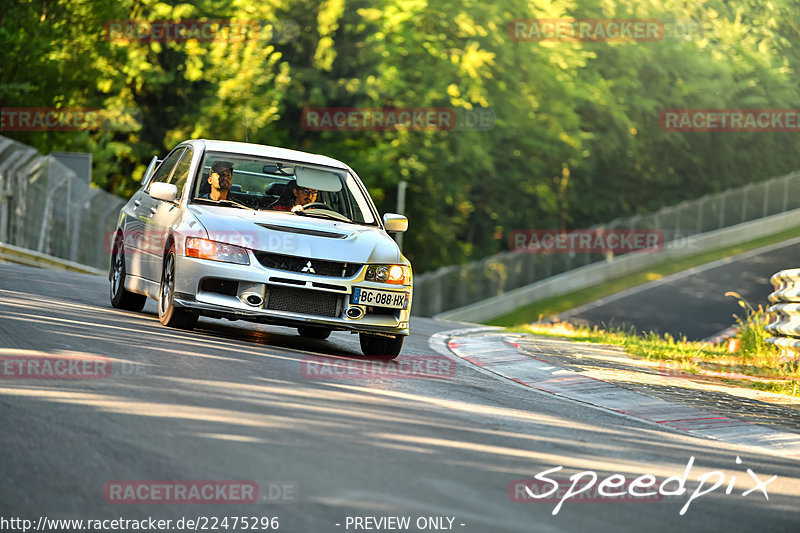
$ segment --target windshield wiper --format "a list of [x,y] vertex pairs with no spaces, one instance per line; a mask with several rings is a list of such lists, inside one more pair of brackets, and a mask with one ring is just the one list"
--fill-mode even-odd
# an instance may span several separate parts
[[204,198],[198,197],[193,200],[198,201],[202,203],[206,203],[210,205],[221,205],[231,207],[236,207],[250,210],[254,210],[253,208],[232,200],[224,199],[226,200],[213,200],[209,198]]

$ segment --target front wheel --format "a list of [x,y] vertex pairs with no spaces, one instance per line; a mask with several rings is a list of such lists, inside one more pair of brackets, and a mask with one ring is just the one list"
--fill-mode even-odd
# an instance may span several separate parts
[[174,246],[171,246],[165,257],[160,286],[159,291],[159,303],[158,308],[160,321],[164,326],[185,329],[193,329],[198,320],[198,315],[190,313],[183,309],[174,305],[175,277],[175,257]]
[[397,357],[401,351],[405,336],[401,335],[397,335],[392,337],[387,337],[363,333],[359,333],[360,343],[363,354],[370,357],[377,357],[389,359],[393,359]]
[[125,289],[125,282],[126,274],[123,239],[119,236],[116,236],[112,250],[109,276],[110,286],[110,298],[112,306],[116,308],[132,311],[140,311],[144,308],[147,298],[146,296],[130,292]]

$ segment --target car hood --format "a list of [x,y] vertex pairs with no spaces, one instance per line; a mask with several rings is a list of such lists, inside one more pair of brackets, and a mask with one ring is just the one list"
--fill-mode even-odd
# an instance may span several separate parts
[[208,232],[208,238],[215,241],[247,247],[253,250],[318,259],[357,263],[385,263],[390,264],[405,263],[395,241],[379,228],[273,211],[253,211],[233,208],[193,204],[187,208]]

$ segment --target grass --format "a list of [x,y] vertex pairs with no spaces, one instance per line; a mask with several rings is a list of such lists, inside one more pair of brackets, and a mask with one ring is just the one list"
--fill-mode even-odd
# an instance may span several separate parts
[[608,281],[601,284],[529,304],[485,323],[491,325],[507,327],[535,322],[544,317],[555,315],[591,302],[603,297],[701,265],[797,237],[800,232],[800,226],[776,234],[674,261],[666,261],[645,270]]
[[764,328],[769,318],[763,308],[755,309],[735,292],[726,294],[736,298],[746,313],[743,317],[736,316],[740,331],[733,339],[734,351],[729,351],[727,347],[688,341],[684,338],[677,340],[668,334],[660,336],[652,332],[642,334],[616,329],[605,330],[596,326],[591,328],[564,323],[550,324],[531,324],[514,327],[512,331],[554,336],[587,342],[622,346],[628,354],[636,358],[664,362],[660,366],[662,375],[676,375],[683,373],[702,375],[707,378],[733,385],[783,394],[796,397],[800,395],[800,368],[797,361],[790,362],[782,361],[776,348],[765,341],[768,335]]

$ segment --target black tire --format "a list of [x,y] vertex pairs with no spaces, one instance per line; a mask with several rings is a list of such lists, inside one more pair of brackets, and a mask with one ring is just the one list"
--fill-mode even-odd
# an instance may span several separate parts
[[323,327],[307,326],[301,326],[297,328],[299,334],[304,337],[309,338],[324,340],[328,338],[331,334],[332,330]]
[[393,359],[397,357],[401,351],[405,336],[401,335],[397,335],[393,337],[388,337],[359,333],[360,343],[362,351],[365,356],[389,359]]
[[197,314],[189,313],[184,309],[175,306],[173,302],[175,281],[175,260],[174,245],[171,245],[168,251],[164,258],[161,280],[159,290],[158,309],[160,322],[165,326],[182,329],[193,329],[199,318]]
[[124,251],[124,244],[121,237],[117,236],[114,241],[110,261],[109,275],[110,289],[110,299],[112,307],[132,311],[141,311],[145,305],[147,297],[139,294],[133,293],[125,289],[125,283],[126,273]]

